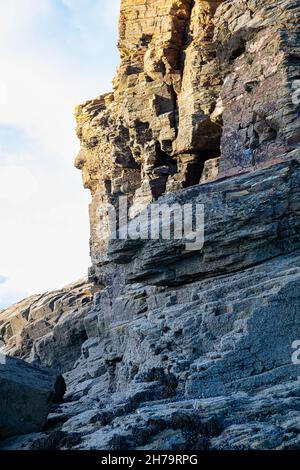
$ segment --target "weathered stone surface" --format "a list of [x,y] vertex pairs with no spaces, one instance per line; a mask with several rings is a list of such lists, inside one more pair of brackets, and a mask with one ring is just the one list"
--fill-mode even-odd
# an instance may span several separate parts
[[65,392],[65,386],[64,379],[53,371],[45,368],[30,365],[20,360],[10,357],[1,355],[0,368],[0,440],[17,435],[41,431],[45,423],[51,408],[55,402],[61,401]]
[[220,173],[232,173],[273,161],[277,158],[288,157],[288,153],[299,147],[300,137],[299,130],[300,126],[299,109],[300,101],[295,92],[299,85],[300,47],[300,34],[299,23],[300,5],[298,1],[284,0],[271,0],[267,2],[260,0],[225,1],[219,8],[215,18],[215,39],[224,79],[221,95],[224,126],[221,145]]
[[31,297],[5,310],[0,312],[0,338],[5,344],[3,352],[22,359],[30,359],[34,361],[39,361],[46,365],[62,372],[72,367],[80,355],[81,351],[81,346],[87,338],[84,327],[84,318],[93,304],[93,295],[102,288],[89,283],[85,278],[68,286],[61,290]]
[[76,166],[82,170],[84,185],[92,190],[93,200],[90,208],[91,228],[91,251],[94,273],[98,279],[103,277],[103,266],[107,261],[107,241],[109,234],[106,212],[107,204],[117,205],[117,197],[122,194],[127,196],[132,207],[130,213],[132,217],[138,213],[149,203],[165,192],[199,183],[205,160],[219,157],[220,150],[221,125],[217,113],[213,121],[210,116],[215,110],[221,83],[213,40],[213,16],[220,1],[167,0],[163,2],[157,0],[150,3],[124,0],[121,5],[119,50],[121,55],[121,63],[114,85],[114,92],[91,101],[77,108],[78,136],[81,141],[81,150],[76,160]]
[[210,159],[205,162],[203,172],[200,181],[201,184],[209,182],[216,180],[219,173],[219,168],[220,158],[213,158],[215,159]]
[[[194,278],[204,278],[244,269],[280,255],[288,253],[300,247],[299,223],[299,190],[300,186],[299,173],[299,159],[235,178],[201,186],[196,186],[187,190],[166,195],[159,200],[159,204],[203,204],[205,211],[205,245],[201,251],[186,251],[186,239],[156,240],[111,240],[109,250],[111,260],[120,263],[128,263],[128,275],[131,281],[140,281],[152,284],[181,284]],[[169,223],[170,219],[162,220],[163,225]]]
[[[123,0],[121,4],[120,39],[121,65],[114,83],[114,91],[80,106],[76,112],[81,149],[75,164],[82,169],[84,184],[93,192],[90,209],[92,270],[89,275],[96,285],[59,293],[58,303],[52,301],[56,294],[49,294],[40,302],[37,297],[0,314],[1,331],[7,350],[28,360],[54,365],[63,371],[67,386],[66,400],[52,411],[42,432],[3,441],[2,449],[162,449],[171,450],[234,449],[297,449],[300,444],[300,366],[292,361],[293,343],[300,338],[300,212],[299,109],[293,89],[299,73],[299,0],[196,1],[184,0]],[[128,195],[131,220],[154,201],[164,204],[203,204],[205,211],[205,242],[202,248],[192,252],[186,251],[185,240],[109,240],[107,204],[118,205],[119,195]]]
[[[207,224],[207,241],[202,251],[189,256],[171,242],[159,244],[149,240],[139,244],[130,252],[130,242],[121,242],[118,250],[115,241],[110,253],[118,264],[105,289],[94,297],[94,305],[85,317],[84,326],[88,339],[83,345],[80,360],[64,375],[68,388],[65,401],[50,417],[44,434],[2,444],[4,448],[19,446],[26,448],[127,449],[135,448],[188,449],[271,449],[297,447],[299,411],[299,366],[292,363],[292,343],[300,337],[299,310],[300,306],[299,195],[299,162],[295,160],[220,182],[186,189],[179,193],[162,197],[161,202],[179,197],[184,202],[205,200]],[[57,439],[58,431],[63,438],[61,442]],[[176,278],[168,274],[176,270]],[[201,256],[210,260],[204,264]]]
[[114,91],[78,107],[76,113],[81,149],[75,165],[82,170],[84,183],[92,191],[93,199],[90,207],[92,268],[91,275],[102,282],[106,275],[108,228],[107,204],[117,206],[118,195],[127,195],[131,207],[129,216],[134,217],[149,203],[163,194],[221,177],[251,170],[293,157],[293,151],[299,149],[299,45],[300,41],[298,21],[300,6],[298,1],[229,0],[195,0],[154,0],[150,2],[123,0],[121,6],[119,47],[121,56],[121,64],[114,82]]

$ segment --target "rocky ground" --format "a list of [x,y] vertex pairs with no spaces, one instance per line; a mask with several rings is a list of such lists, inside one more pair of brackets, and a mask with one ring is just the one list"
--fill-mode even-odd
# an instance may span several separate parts
[[[269,1],[253,0],[212,1],[168,0],[121,0],[120,41],[121,65],[114,83],[114,91],[78,107],[76,113],[81,149],[75,164],[82,170],[84,183],[92,192],[92,202],[90,207],[92,264],[88,280],[83,280],[60,291],[30,298],[0,313],[0,333],[6,353],[31,363],[31,367],[42,364],[63,373],[67,388],[63,402],[54,406],[41,432],[15,436],[1,442],[0,449],[193,449],[298,449],[300,444],[300,369],[293,357],[293,343],[300,339],[300,197],[299,105],[295,93],[295,81],[299,78],[300,2],[292,0]],[[130,229],[144,209],[159,205],[203,204],[205,216],[204,246],[192,251],[186,251],[186,240],[111,240],[107,215],[109,203],[117,209],[119,195],[128,196]]]
[[[73,298],[71,313],[57,321],[54,329],[57,338],[66,338],[55,343],[56,356],[47,355],[47,365],[57,367],[57,357],[64,359],[68,349],[75,364],[70,370],[67,360],[64,366],[67,391],[64,401],[49,416],[44,433],[21,437],[3,443],[2,448],[115,449],[158,448],[163,449],[278,449],[297,448],[299,438],[300,368],[292,363],[292,343],[300,337],[300,301],[299,164],[296,160],[232,179],[197,187],[164,197],[211,201],[211,208],[207,215],[207,240],[202,251],[187,255],[178,241],[170,241],[168,246],[152,240],[136,243],[132,252],[132,242],[111,242],[110,255],[116,264],[110,284],[94,295],[92,305],[89,291],[79,295],[79,315],[74,308],[74,291],[64,293],[67,299]],[[70,344],[70,316],[85,334],[77,337],[77,358]],[[40,346],[46,340],[42,336],[34,340],[30,355],[31,359],[41,361]]]

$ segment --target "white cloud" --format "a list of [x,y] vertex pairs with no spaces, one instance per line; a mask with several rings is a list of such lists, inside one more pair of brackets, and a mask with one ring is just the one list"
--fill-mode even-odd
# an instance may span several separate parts
[[79,146],[75,133],[73,110],[75,105],[110,89],[118,58],[116,47],[117,37],[116,12],[118,8],[118,0],[12,0],[0,3],[0,51],[1,71],[0,94],[0,128],[11,129],[0,136],[0,270],[7,276],[7,282],[0,285],[0,306],[19,299],[23,296],[59,287],[86,274],[89,263],[89,248],[88,203],[91,197],[82,187],[80,172],[72,167]]
[[0,106],[5,104],[7,100],[7,96],[6,83],[4,83],[1,79],[0,81]]
[[36,179],[30,171],[26,168],[18,166],[13,165],[0,168],[0,200],[11,203],[16,204],[23,204],[27,202],[36,192],[38,188],[38,183]]

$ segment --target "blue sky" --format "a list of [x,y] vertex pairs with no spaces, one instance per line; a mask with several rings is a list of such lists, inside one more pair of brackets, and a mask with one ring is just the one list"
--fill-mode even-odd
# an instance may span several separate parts
[[0,2],[0,55],[1,65],[0,90],[0,309],[29,295],[58,288],[85,275],[89,264],[89,246],[88,206],[91,196],[82,187],[80,172],[72,166],[79,147],[75,132],[73,112],[76,105],[111,89],[111,81],[118,65],[117,36],[119,0],[10,0]]

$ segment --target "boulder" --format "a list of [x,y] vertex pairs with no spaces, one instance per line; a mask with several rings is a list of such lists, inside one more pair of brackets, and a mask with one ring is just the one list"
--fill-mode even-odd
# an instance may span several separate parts
[[61,401],[66,389],[64,379],[51,369],[30,364],[18,359],[1,355],[0,364],[0,441],[12,436],[41,431],[46,421],[48,415],[54,403]]

